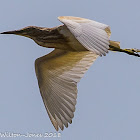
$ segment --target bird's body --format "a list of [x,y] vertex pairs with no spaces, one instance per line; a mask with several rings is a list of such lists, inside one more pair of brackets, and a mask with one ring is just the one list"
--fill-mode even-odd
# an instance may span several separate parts
[[58,19],[64,24],[57,27],[51,28],[47,28],[32,26],[26,27],[22,29],[13,31],[4,32],[1,34],[14,34],[24,36],[33,39],[38,45],[49,48],[55,48],[51,53],[39,58],[35,62],[35,68],[41,95],[45,106],[51,121],[57,131],[59,127],[63,130],[64,126],[68,128],[68,123],[72,123],[72,119],[74,116],[77,94],[77,84],[83,76],[84,74],[93,63],[98,56],[102,56],[107,54],[109,50],[123,52],[127,53],[131,55],[139,56],[139,50],[129,49],[120,49],[120,45],[119,42],[111,41],[109,40],[111,33],[109,26],[98,22],[82,18],[76,17],[59,17]]
[[77,41],[79,40],[76,40],[74,36],[68,29],[65,25],[60,25],[60,26],[53,28],[43,28],[39,35],[38,35],[34,37],[31,38],[38,44],[38,45],[49,48],[54,48],[63,50],[76,51],[86,51],[86,49]]

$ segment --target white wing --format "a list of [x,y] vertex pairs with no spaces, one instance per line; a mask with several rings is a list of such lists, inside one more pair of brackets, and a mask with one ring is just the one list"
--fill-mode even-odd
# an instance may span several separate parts
[[98,55],[95,54],[89,51],[77,52],[71,52],[60,50],[54,50],[49,54],[40,58],[39,58],[35,61],[35,65],[36,73],[41,94],[45,106],[51,121],[57,131],[58,129],[58,125],[63,131],[64,127],[68,127],[68,123],[72,123],[72,119],[74,116],[77,94],[77,81],[78,83],[86,71],[97,57]]
[[58,18],[61,22],[65,24],[70,31],[75,37],[84,47],[90,51],[91,51],[101,56],[106,54],[108,52],[109,46],[109,39],[111,32],[109,26],[98,22],[82,18],[77,17],[63,16],[62,17],[58,17]]

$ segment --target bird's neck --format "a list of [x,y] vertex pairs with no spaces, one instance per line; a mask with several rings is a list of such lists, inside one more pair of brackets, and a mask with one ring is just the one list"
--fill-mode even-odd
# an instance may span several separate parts
[[61,33],[60,35],[58,28],[41,28],[43,29],[39,29],[41,30],[37,32],[30,38],[32,39],[39,45],[44,47],[53,48],[60,48],[58,47],[63,45],[62,44],[66,43],[67,40],[66,39]]

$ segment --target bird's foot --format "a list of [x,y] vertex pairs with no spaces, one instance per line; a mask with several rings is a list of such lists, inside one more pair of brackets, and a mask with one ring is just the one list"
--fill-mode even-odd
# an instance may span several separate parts
[[131,48],[133,49],[122,49],[124,52],[130,55],[134,55],[135,56],[140,57],[140,53],[139,55],[140,50],[135,48]]

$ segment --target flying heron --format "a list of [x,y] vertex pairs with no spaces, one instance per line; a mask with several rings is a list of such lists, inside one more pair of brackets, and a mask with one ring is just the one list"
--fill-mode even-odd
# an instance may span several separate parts
[[119,42],[109,40],[111,33],[109,26],[95,21],[83,18],[78,17],[66,16],[62,16],[57,18],[64,24],[57,27],[51,28],[45,28],[41,27],[31,26],[26,27],[19,30],[10,31],[1,33],[2,34],[12,34],[24,36],[33,39],[38,45],[49,48],[55,48],[52,52],[35,60],[35,69],[39,87],[42,98],[50,119],[53,125],[58,132],[59,127],[62,131],[64,127],[68,127],[68,123],[72,124],[72,119],[74,116],[77,94],[77,84],[83,76],[84,74],[93,63],[98,56],[105,56],[108,52],[108,50],[122,52],[132,55],[140,57],[138,53],[140,50],[136,49],[121,49]]

